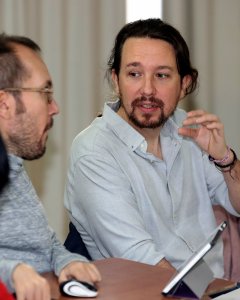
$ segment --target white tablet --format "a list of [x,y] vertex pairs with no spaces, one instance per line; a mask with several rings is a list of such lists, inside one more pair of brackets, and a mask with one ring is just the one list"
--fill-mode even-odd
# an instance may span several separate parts
[[164,288],[162,292],[163,295],[167,295],[172,292],[171,291],[195,265],[199,262],[201,258],[203,258],[206,253],[215,245],[219,237],[227,225],[227,224],[226,220],[218,226],[210,236],[203,246],[198,249],[198,251],[191,256],[177,271],[177,272]]

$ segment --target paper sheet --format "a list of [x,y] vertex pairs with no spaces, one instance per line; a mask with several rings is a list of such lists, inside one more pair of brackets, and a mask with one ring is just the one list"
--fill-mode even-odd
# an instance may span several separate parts
[[216,300],[239,300],[240,298],[240,288],[237,289],[232,291],[226,294],[219,296],[213,299]]

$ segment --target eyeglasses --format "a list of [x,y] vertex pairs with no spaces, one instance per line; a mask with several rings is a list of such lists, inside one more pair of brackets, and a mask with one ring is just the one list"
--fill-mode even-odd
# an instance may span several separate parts
[[46,97],[46,99],[49,105],[50,104],[53,102],[54,99],[53,96],[53,89],[49,88],[35,88],[21,87],[17,88],[12,87],[14,88],[4,88],[3,90],[7,92],[35,92],[44,94]]

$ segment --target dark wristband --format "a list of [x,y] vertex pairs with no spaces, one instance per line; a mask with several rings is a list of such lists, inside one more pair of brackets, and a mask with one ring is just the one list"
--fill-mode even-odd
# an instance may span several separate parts
[[230,152],[231,150],[233,154],[233,158],[232,162],[226,165],[222,165],[218,163],[215,161],[214,161],[214,157],[213,159],[209,154],[209,160],[214,162],[214,163],[215,165],[216,166],[221,169],[229,168],[233,167],[235,163],[237,160],[237,156],[233,149],[230,148]]

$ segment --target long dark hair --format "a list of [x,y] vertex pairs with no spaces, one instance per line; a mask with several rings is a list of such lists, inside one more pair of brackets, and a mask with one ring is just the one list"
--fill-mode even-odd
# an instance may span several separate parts
[[132,37],[145,38],[160,39],[165,41],[172,45],[174,49],[176,57],[177,68],[182,80],[186,75],[190,75],[191,79],[191,83],[187,89],[185,94],[190,94],[195,90],[197,85],[198,71],[191,66],[189,51],[188,47],[184,39],[181,35],[180,32],[170,25],[157,18],[152,18],[144,20],[138,20],[134,22],[126,24],[119,32],[116,37],[114,46],[112,50],[111,55],[108,61],[107,77],[109,81],[111,77],[112,70],[115,70],[115,72],[118,77],[120,69],[122,50],[124,44],[127,39]]

